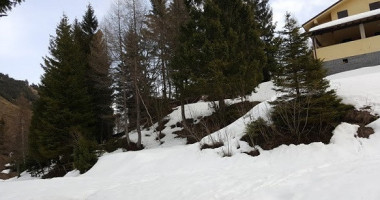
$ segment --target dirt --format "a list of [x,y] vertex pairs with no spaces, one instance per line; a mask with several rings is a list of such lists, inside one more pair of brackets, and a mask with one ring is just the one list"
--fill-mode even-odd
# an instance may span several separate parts
[[343,121],[348,123],[362,125],[367,125],[372,122],[378,119],[379,117],[380,116],[372,115],[369,111],[365,110],[352,110],[348,112],[344,118]]
[[360,126],[357,132],[358,133],[358,137],[363,138],[367,138],[367,140],[370,136],[370,135],[374,134],[374,132],[373,128],[369,127],[366,127]]
[[165,129],[167,127],[165,126],[169,121],[169,119],[162,119],[164,120],[160,121],[158,127],[154,130],[158,132],[159,132]]
[[253,157],[259,156],[260,154],[259,150],[257,149],[255,149],[249,152],[244,152],[244,153]]
[[156,140],[160,140],[164,138],[166,135],[163,133],[159,133],[159,134],[156,138]]
[[224,143],[220,141],[216,141],[218,142],[215,142],[211,144],[203,143],[200,148],[201,150],[208,149],[214,149],[224,146]]
[[361,138],[368,138],[371,136],[370,135],[374,134],[374,130],[370,127],[366,127],[366,125],[367,125],[380,118],[379,117],[379,116],[371,114],[368,110],[372,109],[370,108],[372,107],[365,107],[360,110],[352,110],[348,112],[344,118],[344,121],[353,124],[359,125],[359,128],[357,132],[357,136]]
[[[224,112],[218,111],[214,112],[212,115],[196,119],[197,120],[191,119],[186,119],[186,126],[183,130],[174,132],[172,133],[175,134],[180,138],[187,138],[187,144],[192,144],[198,142],[203,138],[208,135],[217,131],[227,126],[235,121],[245,114],[255,106],[261,102],[250,102],[246,101],[244,102],[237,103],[226,107]],[[181,122],[177,122],[176,125],[178,127],[184,127]]]

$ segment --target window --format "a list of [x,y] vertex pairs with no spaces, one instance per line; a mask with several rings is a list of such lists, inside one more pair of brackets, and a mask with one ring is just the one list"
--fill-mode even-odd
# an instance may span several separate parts
[[348,16],[348,11],[346,10],[342,11],[341,11],[337,13],[338,17],[338,19],[340,19]]
[[380,1],[372,3],[369,4],[370,10],[375,10],[380,8]]

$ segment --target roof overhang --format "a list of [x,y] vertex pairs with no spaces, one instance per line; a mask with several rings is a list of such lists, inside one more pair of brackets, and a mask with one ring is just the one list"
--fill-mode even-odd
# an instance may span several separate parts
[[302,26],[304,26],[311,22],[315,19],[317,18],[326,12],[330,10],[342,2],[346,0],[338,0],[338,1],[329,7],[318,14],[303,24]]
[[319,25],[312,28],[308,31],[314,35],[326,32],[328,32],[346,27],[357,25],[361,23],[373,21],[378,20],[380,19],[380,9],[370,11],[350,16],[336,20]]

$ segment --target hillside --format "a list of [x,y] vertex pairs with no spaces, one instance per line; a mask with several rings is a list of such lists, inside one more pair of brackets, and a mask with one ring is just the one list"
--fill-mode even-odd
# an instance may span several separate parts
[[[37,98],[37,94],[33,88],[29,86],[26,81],[19,81],[0,73],[0,120],[2,123],[0,129],[0,172],[4,169],[4,165],[11,162],[15,162],[15,160],[20,159],[21,153],[27,149],[27,140],[29,131],[29,127],[32,113],[31,108],[31,102]],[[8,178],[13,176],[16,174],[8,174],[0,173],[0,178]]]
[[[357,138],[356,133],[358,126],[346,123],[340,124],[334,131],[330,144],[314,143],[307,145],[284,145],[269,151],[262,151],[258,157],[252,157],[243,153],[253,149],[240,139],[244,134],[244,128],[247,122],[258,117],[266,117],[270,107],[267,101],[277,97],[271,89],[271,83],[263,83],[249,99],[251,101],[262,101],[244,116],[225,128],[203,139],[201,143],[206,143],[218,139],[224,141],[224,146],[214,149],[200,150],[200,143],[185,145],[183,139],[175,138],[173,132],[178,129],[172,126],[179,118],[178,109],[169,115],[167,125],[163,131],[166,135],[163,139],[165,145],[160,145],[151,134],[157,124],[144,132],[144,145],[149,149],[137,152],[123,152],[119,150],[102,156],[94,167],[86,173],[78,176],[76,171],[71,172],[64,177],[47,180],[32,180],[26,173],[19,179],[0,181],[0,194],[3,199],[129,199],[135,200],[140,199],[187,199],[191,200],[228,199],[240,199],[244,200],[259,199],[358,199],[375,200],[380,199],[380,192],[376,183],[380,178],[380,140],[380,119],[368,125],[376,131],[369,139]],[[327,78],[331,80],[331,87],[335,89],[344,102],[352,104],[357,108],[367,107],[373,114],[380,114],[380,66],[341,73]],[[210,114],[206,101],[187,105],[187,113],[196,118]],[[233,157],[222,157],[226,151],[230,151]],[[233,102],[238,100],[227,100]]]
[[16,99],[22,95],[27,99],[30,101],[32,101],[36,100],[37,96],[37,94],[33,88],[29,86],[28,82],[26,81],[16,80],[12,78],[7,75],[0,73],[0,96],[13,103],[15,103]]

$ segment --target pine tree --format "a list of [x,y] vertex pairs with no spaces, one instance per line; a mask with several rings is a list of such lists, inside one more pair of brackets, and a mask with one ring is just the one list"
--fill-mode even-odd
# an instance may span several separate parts
[[113,132],[113,109],[111,108],[112,100],[112,80],[110,76],[110,68],[111,64],[102,31],[99,30],[93,37],[90,46],[89,64],[90,70],[88,70],[90,80],[92,84],[90,95],[92,96],[92,103],[94,106],[96,122],[96,132],[95,132],[97,140],[99,143],[110,138]]
[[[178,31],[178,37],[177,35],[178,41],[172,45],[175,49],[172,57],[170,66],[172,73],[172,81],[176,88],[176,98],[180,100],[181,104],[181,111],[182,123],[186,128],[186,119],[184,106],[187,98],[193,97],[200,93],[196,91],[195,82],[192,77],[196,77],[197,71],[191,69],[195,66],[200,66],[199,59],[197,59],[201,57],[201,53],[199,49],[204,40],[202,33],[197,31],[199,20],[202,14],[201,10],[197,9],[196,5],[192,4],[187,0],[185,5],[188,15],[189,13],[188,19],[181,24],[179,24]],[[171,14],[174,19],[174,12]]]
[[162,90],[162,95],[164,99],[168,99],[168,93],[171,94],[171,88],[169,87],[170,83],[168,67],[170,57],[169,52],[168,46],[169,40],[169,27],[168,15],[167,0],[151,0],[152,9],[146,20],[147,28],[145,32],[145,38],[152,42],[151,53],[152,56],[156,57],[157,67],[156,65],[157,70],[156,71],[160,74],[160,78],[159,82],[161,86]]
[[56,37],[51,39],[49,48],[50,56],[45,57],[43,68],[45,72],[42,78],[39,93],[40,97],[34,105],[34,112],[31,129],[30,144],[32,155],[35,159],[42,162],[51,161],[57,164],[57,166],[63,166],[72,161],[73,145],[73,135],[75,131],[81,132],[83,136],[90,139],[95,138],[92,136],[93,128],[92,126],[94,115],[91,108],[91,101],[85,79],[86,67],[85,63],[82,58],[80,46],[76,44],[74,37],[72,26],[70,25],[67,17],[64,15],[56,30]]
[[102,33],[98,31],[98,22],[93,9],[91,5],[89,4],[81,22],[77,27],[74,35],[76,35],[75,40],[80,46],[84,57],[83,58],[86,62],[86,80],[91,101],[92,109],[95,114],[94,129],[94,134],[98,143],[101,143],[108,139],[112,135],[113,127],[113,111],[111,107],[112,101],[112,94],[113,92],[111,87],[112,83],[110,79],[110,67],[111,63],[109,59],[105,43],[104,42]]
[[279,131],[288,138],[293,138],[298,142],[309,142],[318,141],[329,142],[333,128],[339,123],[345,113],[350,107],[342,104],[340,99],[336,95],[335,91],[328,90],[329,82],[324,78],[326,75],[326,71],[323,67],[321,61],[313,58],[311,51],[307,45],[307,36],[300,33],[300,28],[297,24],[296,20],[288,14],[286,16],[286,23],[282,35],[283,42],[280,49],[281,59],[281,64],[275,77],[274,82],[276,86],[276,90],[284,94],[273,102],[274,106],[272,117],[274,124]]
[[173,57],[175,52],[179,46],[180,42],[180,34],[181,30],[185,25],[188,21],[190,17],[189,14],[189,10],[185,3],[185,0],[173,0],[170,4],[168,10],[168,30],[169,53],[171,60]]
[[[90,3],[87,7],[87,9],[84,15],[81,23],[81,27],[83,31],[85,36],[86,44],[90,44],[93,36],[94,36],[98,28],[98,21],[95,15],[95,12]],[[87,48],[86,51],[87,49],[86,53],[89,53],[91,49]]]
[[[208,0],[203,3],[204,10],[199,10],[194,6],[191,11],[193,17],[183,32],[187,39],[183,40],[179,51],[177,60],[178,64],[174,68],[177,78],[177,83],[179,88],[185,88],[187,83],[194,84],[192,87],[200,89],[196,93],[209,95],[213,98],[219,100],[219,107],[224,108],[224,99],[230,97],[243,96],[253,91],[256,86],[262,79],[261,66],[265,61],[262,42],[259,37],[259,33],[252,9],[240,0],[223,0],[219,1],[213,0]],[[180,80],[181,74],[186,74],[187,78]]]
[[82,136],[81,135],[80,133],[76,133],[76,137],[75,138],[73,154],[74,160],[74,167],[82,173],[84,173],[90,169],[97,161],[97,157],[94,152],[96,149],[96,144],[94,141],[88,140]]
[[271,8],[269,4],[269,0],[248,0],[248,2],[251,6],[255,14],[255,20],[257,21],[261,39],[264,43],[264,49],[266,56],[266,63],[263,67],[263,81],[267,81],[271,80],[271,76],[276,69],[278,64],[276,59],[276,55],[279,47],[279,38],[275,36],[275,32],[276,26],[273,22],[273,13]]
[[0,17],[5,16],[7,12],[12,10],[12,8],[18,4],[19,4],[25,0],[3,0],[1,1],[0,2]]

